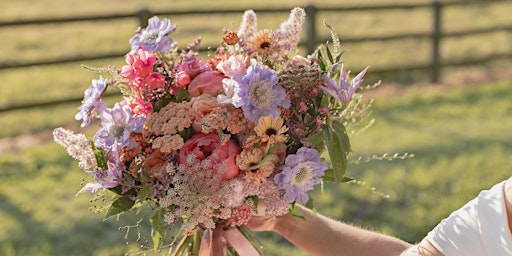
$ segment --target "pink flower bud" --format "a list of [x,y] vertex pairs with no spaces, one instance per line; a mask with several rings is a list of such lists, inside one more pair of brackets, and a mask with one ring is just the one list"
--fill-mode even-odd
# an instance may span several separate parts
[[178,71],[176,78],[179,85],[184,87],[190,84],[191,79],[189,74],[188,73],[184,71],[180,71],[179,73]]

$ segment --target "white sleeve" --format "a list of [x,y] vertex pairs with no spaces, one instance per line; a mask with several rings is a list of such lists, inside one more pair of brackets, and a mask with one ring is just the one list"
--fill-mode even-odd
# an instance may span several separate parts
[[460,255],[468,256],[472,255],[479,256],[512,256],[512,235],[508,226],[504,193],[505,180],[490,189],[483,191],[474,199],[442,221],[427,235],[426,239],[435,247],[446,256],[456,256]]

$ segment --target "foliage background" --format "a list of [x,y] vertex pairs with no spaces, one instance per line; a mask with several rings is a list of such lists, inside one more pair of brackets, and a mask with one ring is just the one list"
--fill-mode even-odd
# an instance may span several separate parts
[[[323,193],[315,191],[317,211],[334,218],[399,237],[412,243],[419,240],[444,217],[474,197],[481,191],[510,176],[512,145],[512,119],[512,85],[510,60],[459,69],[445,69],[441,84],[428,84],[421,82],[424,76],[386,77],[378,89],[364,92],[366,98],[375,100],[373,111],[374,125],[364,132],[351,135],[354,151],[351,159],[381,156],[386,153],[415,154],[414,159],[389,161],[377,160],[350,165],[347,174],[362,182],[335,186],[325,185]],[[102,222],[100,214],[91,214],[88,209],[95,205],[90,194],[75,196],[86,176],[60,147],[51,141],[50,130],[62,125],[78,131],[77,122],[72,122],[78,103],[45,108],[0,113],[0,255],[120,255],[136,247],[137,227],[133,227],[125,240],[126,229],[118,228],[138,220],[136,216]],[[16,62],[129,48],[127,42],[137,24],[131,21],[111,24],[91,23],[68,26],[52,25],[0,29],[0,38],[10,38],[1,44],[0,60]],[[0,20],[8,20],[36,17],[65,17],[73,15],[135,11],[142,7],[151,9],[232,8],[261,8],[275,6],[275,2],[264,0],[250,3],[239,1],[194,1],[193,7],[190,1],[81,1],[49,0],[31,1],[19,0],[1,4]],[[0,71],[0,106],[80,95],[95,75],[82,70],[78,63]],[[371,14],[357,13],[326,17],[342,36],[386,34],[404,31],[429,30],[429,12],[407,12],[408,20],[395,13],[384,12]],[[344,45],[346,64],[355,71],[364,66],[406,63],[412,54],[428,59],[428,43],[413,41],[402,42],[398,45],[383,43]],[[446,14],[446,28],[452,29],[468,26],[478,27],[488,24],[503,24],[510,21],[511,4],[506,3],[490,8],[481,8],[473,3]],[[208,20],[207,24],[199,17],[170,18],[179,26],[174,39],[185,44],[199,34],[215,43],[223,27],[237,28],[241,14]],[[491,49],[510,49],[510,33],[494,33],[481,38],[461,39],[443,45],[442,51],[450,58],[487,53]],[[276,235],[260,233],[267,255],[305,255]],[[356,4],[348,1],[288,1],[279,1],[281,6]],[[285,17],[268,15],[259,17],[261,27],[276,27]],[[111,60],[96,61],[85,64],[95,66],[111,64],[122,65],[123,58]],[[366,0],[357,4],[385,2]],[[141,223],[140,232],[146,233],[145,224]],[[389,0],[400,3],[417,1]]]

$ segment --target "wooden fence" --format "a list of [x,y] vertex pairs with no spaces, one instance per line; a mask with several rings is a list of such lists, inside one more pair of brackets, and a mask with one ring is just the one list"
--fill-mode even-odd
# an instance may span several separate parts
[[[408,33],[385,36],[370,36],[354,38],[343,38],[344,43],[376,41],[388,41],[408,39],[426,39],[431,41],[431,56],[429,62],[404,66],[391,66],[384,68],[372,69],[372,73],[405,71],[414,70],[429,70],[431,82],[439,81],[439,75],[441,68],[449,66],[460,66],[476,64],[501,59],[512,59],[512,52],[505,54],[492,54],[483,57],[460,60],[441,61],[440,48],[443,39],[455,37],[478,35],[500,31],[512,31],[512,24],[482,28],[474,28],[461,31],[444,32],[442,24],[443,11],[445,7],[479,3],[483,5],[503,2],[511,0],[455,0],[447,2],[435,1],[429,3],[389,4],[336,7],[318,7],[311,5],[305,7],[307,14],[305,29],[305,38],[301,43],[310,54],[321,43],[325,42],[328,38],[320,38],[317,33],[317,12],[344,12],[363,11],[367,12],[389,10],[430,9],[432,13],[432,24],[430,32],[418,33]],[[47,24],[128,19],[138,19],[140,26],[145,28],[148,18],[153,15],[172,16],[207,14],[221,14],[242,13],[246,9],[214,10],[166,11],[152,11],[144,9],[134,13],[125,13],[105,15],[98,15],[79,17],[34,19],[28,20],[6,21],[0,22],[0,27],[13,27],[31,25],[43,25]],[[41,60],[21,63],[0,62],[0,70],[21,68],[33,66],[58,64],[103,59],[123,56],[127,52],[112,52],[110,53],[76,57],[72,56],[66,58]],[[0,112],[21,109],[46,106],[79,101],[80,99],[73,98],[64,100],[14,106],[0,107]],[[256,9],[257,13],[288,13],[290,8],[273,8],[271,9]]]

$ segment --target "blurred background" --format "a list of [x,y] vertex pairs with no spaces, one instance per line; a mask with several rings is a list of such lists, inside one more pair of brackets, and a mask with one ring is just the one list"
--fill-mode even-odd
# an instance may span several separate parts
[[[128,228],[118,228],[137,222],[137,216],[103,222],[101,214],[94,213],[94,196],[90,194],[75,195],[86,176],[61,147],[52,141],[51,132],[55,127],[64,126],[79,132],[79,123],[73,119],[85,89],[99,76],[81,68],[80,64],[97,67],[109,65],[122,66],[124,61],[123,55],[129,51],[129,39],[151,14],[169,18],[178,28],[171,36],[183,47],[198,36],[203,38],[202,48],[216,47],[222,39],[222,28],[237,30],[244,10],[251,8],[257,12],[259,28],[277,28],[294,6],[306,7],[308,15],[302,36],[301,53],[306,55],[329,38],[329,31],[324,25],[324,21],[333,26],[339,34],[347,68],[356,73],[370,65],[366,83],[382,82],[378,88],[362,92],[365,98],[375,100],[373,111],[374,125],[363,132],[350,134],[354,152],[346,175],[359,181],[338,186],[324,185],[324,192],[315,191],[315,205],[319,212],[331,217],[398,237],[412,243],[417,242],[442,219],[477,195],[479,191],[511,176],[512,133],[512,1],[475,0],[461,1],[371,0],[289,0],[277,1],[185,0],[163,1],[115,0],[106,1],[49,0],[0,2],[0,170],[0,255],[122,255],[136,247],[137,231],[146,232],[147,222]],[[265,255],[306,255],[276,235],[261,233],[259,237],[265,249]],[[415,158],[400,160],[406,155],[414,154]]]

